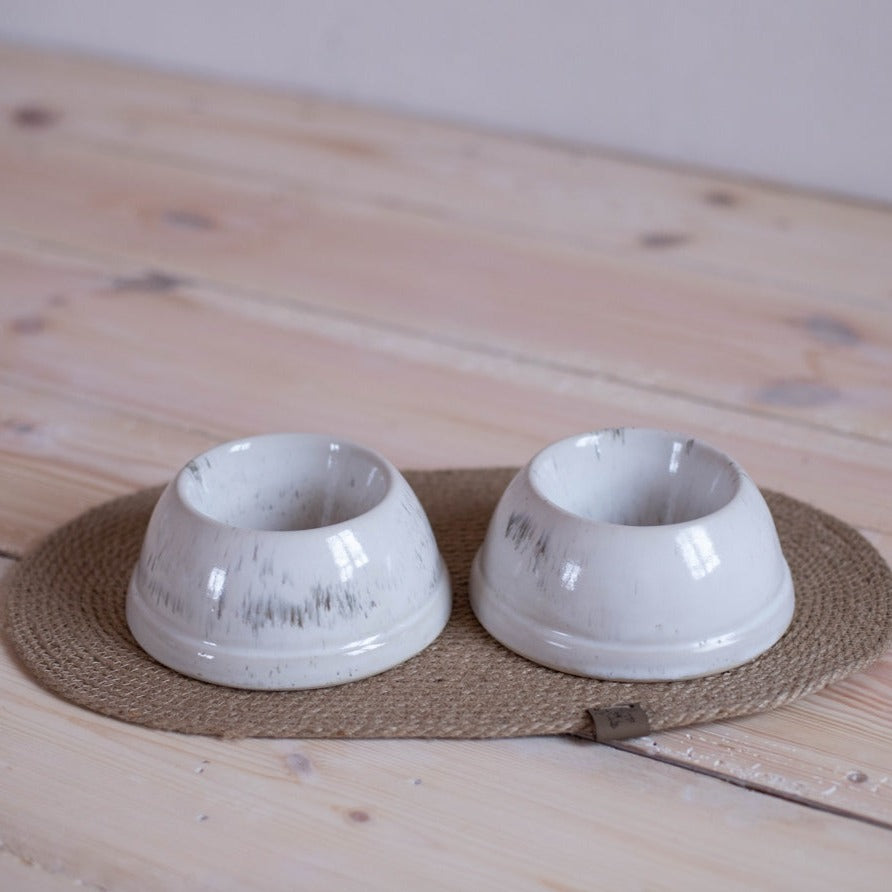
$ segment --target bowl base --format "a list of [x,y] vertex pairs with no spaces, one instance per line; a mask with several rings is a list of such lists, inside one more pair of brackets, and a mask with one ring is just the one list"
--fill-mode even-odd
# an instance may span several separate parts
[[483,576],[479,551],[472,562],[470,581],[470,604],[477,619],[494,638],[514,652],[546,667],[570,674],[609,681],[634,682],[676,681],[714,675],[749,662],[778,642],[792,622],[794,608],[793,582],[788,566],[777,589],[764,608],[744,625],[717,637],[701,641],[674,640],[666,643],[625,643],[614,640],[600,640],[549,627],[520,613],[499,597]]
[[157,614],[148,609],[136,586],[135,576],[131,579],[126,608],[127,623],[138,644],[158,662],[184,675],[221,686],[253,690],[299,690],[335,686],[381,673],[410,659],[434,641],[445,627],[451,612],[451,585],[448,571],[442,560],[436,588],[418,611],[398,624],[373,637],[315,651],[308,649],[273,650],[230,647],[181,635],[159,623]]

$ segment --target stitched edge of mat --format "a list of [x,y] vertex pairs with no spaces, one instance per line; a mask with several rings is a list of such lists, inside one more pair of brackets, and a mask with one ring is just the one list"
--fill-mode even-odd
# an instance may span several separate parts
[[471,613],[467,597],[468,570],[494,507],[515,469],[483,469],[405,472],[429,516],[454,581],[454,608],[448,625],[437,641],[411,660],[374,678],[317,691],[269,692],[227,689],[184,677],[155,662],[136,645],[124,621],[124,596],[149,515],[161,489],[156,487],[105,503],[58,529],[22,559],[8,577],[4,626],[18,658],[41,685],[73,703],[112,717],[158,729],[226,737],[381,738],[479,738],[571,733],[607,739],[760,712],[783,705],[870,665],[892,642],[892,573],[874,547],[848,524],[790,497],[765,490],[794,578],[798,601],[792,626],[778,644],[750,664],[707,678],[665,683],[618,683],[579,678],[538,666],[501,646],[483,630]]

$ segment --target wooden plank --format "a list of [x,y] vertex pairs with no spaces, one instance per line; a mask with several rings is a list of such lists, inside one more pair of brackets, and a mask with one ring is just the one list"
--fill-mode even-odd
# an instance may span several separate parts
[[[756,788],[775,790],[815,804],[829,806],[892,824],[892,755],[887,744],[892,735],[892,715],[887,707],[892,698],[892,661],[888,658],[871,670],[775,713],[663,734],[629,745],[634,751],[733,778]],[[58,417],[65,400],[27,397],[26,402],[46,413],[44,425],[54,419],[67,433],[67,440],[38,460],[5,456],[0,468],[5,495],[0,526],[5,536],[18,533],[14,524],[30,519],[25,547],[57,524],[108,497],[128,491],[131,487],[163,481],[191,455],[199,451],[200,444],[192,433],[128,418],[125,426],[114,413],[82,408]],[[892,559],[892,536],[884,536],[878,543],[887,560]],[[101,450],[91,451],[91,437],[101,438],[110,437]],[[119,470],[126,459],[130,464],[130,481]],[[140,452],[138,444],[149,442],[149,456]],[[143,437],[145,427],[152,429],[154,436]],[[151,455],[152,446],[162,449],[160,455]],[[122,458],[117,450],[134,450]],[[12,537],[13,547],[21,540]]]
[[783,285],[810,295],[886,303],[892,270],[889,216],[881,210],[689,171],[647,165],[577,146],[548,144],[296,95],[51,53],[0,45],[0,106],[26,133],[50,126],[69,140],[87,141],[92,147],[246,174],[278,183],[288,182],[312,192],[408,209],[426,215],[606,252],[633,265],[679,266],[709,276]]
[[[293,99],[211,85],[194,87],[207,112],[181,105],[193,82],[83,63],[19,63],[0,50],[0,106],[9,112],[0,128],[0,269],[0,548],[15,553],[76,512],[119,492],[165,479],[188,457],[216,440],[261,429],[333,429],[380,449],[402,465],[518,463],[556,436],[615,423],[659,424],[704,436],[738,457],[760,482],[808,499],[863,527],[888,559],[892,554],[888,491],[892,491],[889,432],[889,214],[591,158],[575,163],[556,150],[309,102],[299,121],[288,117]],[[0,887],[57,870],[78,883],[125,888],[327,885],[588,887],[593,880],[658,888],[663,876],[699,887],[788,887],[790,874],[816,887],[878,886],[888,869],[887,835],[863,821],[889,825],[890,658],[871,670],[775,714],[659,735],[629,746],[657,759],[558,740],[477,743],[221,741],[156,734],[78,711],[40,691],[0,652],[0,800],[17,806],[0,812]],[[807,809],[696,774],[706,772],[809,803]],[[691,320],[718,333],[712,344],[690,331]],[[58,117],[47,96],[67,97]],[[789,231],[767,214],[789,214]]]
[[48,867],[35,862],[22,859],[10,852],[0,845],[0,881],[4,888],[18,892],[57,892],[61,890],[71,892],[73,886],[78,886],[90,890],[89,886],[64,874],[61,867],[54,865]]
[[164,425],[126,411],[118,411],[78,398],[77,393],[59,393],[14,383],[0,374],[0,490],[3,494],[0,510],[0,553],[19,555],[54,528],[100,502],[145,486],[163,483],[190,458],[218,442],[222,437],[186,427]]
[[[655,400],[635,407],[627,393],[501,360],[482,360],[458,349],[431,346],[347,322],[319,327],[316,315],[298,315],[292,307],[264,308],[225,294],[180,286],[161,293],[133,287],[109,295],[105,271],[92,286],[84,266],[74,267],[70,288],[66,286],[66,264],[29,261],[16,276],[23,302],[11,308],[19,316],[45,314],[45,325],[0,343],[0,371],[7,360],[12,365],[0,385],[0,487],[0,547],[18,553],[55,526],[97,502],[140,486],[163,482],[189,458],[219,440],[257,430],[280,429],[298,417],[302,427],[339,429],[382,450],[404,466],[521,462],[549,438],[570,430],[580,417],[605,418],[635,411],[635,421],[676,426],[684,420],[716,439],[726,440],[785,489],[798,484],[812,500],[831,501],[842,513],[865,513],[876,496],[872,519],[889,526],[885,494],[892,486],[889,448],[864,443],[855,448],[837,435],[818,435],[781,423],[695,413],[684,401]],[[888,789],[876,780],[892,772],[888,744],[892,729],[888,706],[892,696],[885,664],[858,678],[841,698],[829,692],[786,710],[779,726],[769,716],[655,737],[637,749],[701,769],[711,766],[717,773],[823,805],[834,783],[837,807],[892,823]],[[840,765],[852,765],[876,782],[839,784]],[[67,297],[49,306],[39,285],[46,263],[52,270],[53,295]],[[206,392],[184,389],[178,377],[188,367],[194,380],[215,382]],[[871,536],[888,560],[892,557],[892,534]],[[216,347],[195,357],[194,346],[209,336]],[[348,355],[351,362],[327,368],[324,357]],[[363,380],[363,409],[357,409],[354,383]],[[728,740],[736,740],[737,757],[728,754]],[[276,358],[267,369],[264,348]],[[795,751],[785,741],[784,734],[797,740]],[[326,400],[317,398],[324,383]]]
[[736,781],[751,789],[768,790],[814,806],[874,820],[892,828],[892,753],[889,745],[892,729],[889,704],[892,699],[892,653],[866,672],[859,673],[787,707],[764,714],[719,723],[665,732],[617,745],[621,749]]
[[[187,431],[176,453],[164,452],[174,468],[213,441],[262,430],[307,429],[336,431],[380,449],[404,466],[520,464],[548,441],[585,429],[623,423],[665,426],[706,437],[738,458],[762,485],[779,488],[831,510],[859,526],[888,531],[890,522],[885,492],[892,488],[890,447],[691,402],[512,357],[487,355],[350,320],[253,300],[224,290],[129,275],[119,270],[5,252],[0,257],[15,297],[0,307],[0,371],[6,375],[2,442],[23,477],[13,523],[23,524],[31,501],[39,511],[53,510],[54,499],[34,500],[28,490],[34,451],[62,460],[75,455],[64,443],[67,413],[76,411],[72,398],[105,406],[86,410],[92,431],[80,450],[87,458],[93,449],[104,480],[93,498],[159,479],[159,445],[170,436],[153,430],[149,421]],[[7,547],[21,548],[15,529],[6,526]],[[34,533],[44,527],[45,514],[27,526]],[[151,466],[129,469],[131,461]],[[146,437],[151,453],[143,458]]]
[[102,718],[67,704],[36,688],[4,651],[0,652],[0,697],[4,705],[4,731],[0,739],[0,800],[15,809],[0,809],[0,835],[6,852],[0,859],[0,883],[7,886],[20,877],[27,861],[89,887],[148,890],[176,888],[392,888],[585,889],[597,882],[618,887],[667,888],[664,877],[684,878],[689,889],[788,889],[791,879],[811,888],[878,888],[888,868],[889,832],[603,747],[554,740],[438,742],[253,740],[234,742],[156,732]]
[[[744,408],[758,415],[795,418],[814,426],[888,441],[892,436],[892,391],[887,385],[892,364],[892,301],[859,302],[853,297],[819,296],[739,281],[740,276],[707,280],[681,267],[653,271],[568,244],[557,246],[532,237],[508,236],[447,220],[424,219],[405,210],[361,205],[276,184],[128,156],[101,155],[48,134],[19,134],[0,127],[0,225],[11,233],[54,242],[106,258],[112,255],[181,278],[260,291],[275,299],[368,319],[487,353],[531,357],[667,395],[684,394],[710,407]],[[814,242],[816,263],[822,248]]]
[[[103,478],[92,498],[157,480],[163,455],[173,470],[210,441],[275,429],[330,430],[375,446],[403,466],[520,465],[550,440],[586,429],[623,424],[663,426],[702,436],[739,458],[760,484],[780,489],[830,510],[858,526],[892,532],[885,493],[892,489],[892,455],[888,446],[700,403],[596,378],[581,370],[566,370],[532,359],[485,354],[394,330],[207,286],[192,286],[126,272],[127,266],[110,267],[4,251],[0,257],[5,276],[14,286],[11,299],[0,306],[0,372],[6,375],[0,445],[12,459],[10,487],[19,491],[13,514],[4,515],[6,548],[18,549],[45,525],[55,501],[29,495],[35,452],[60,463],[80,454]],[[89,401],[85,449],[65,452],[63,418],[77,410],[73,401]],[[190,432],[175,453],[157,451],[169,435],[152,429],[154,423]],[[146,437],[155,446],[147,459],[141,451]],[[73,476],[91,472],[78,459]],[[39,516],[27,521],[32,500]],[[130,461],[149,465],[127,471]]]

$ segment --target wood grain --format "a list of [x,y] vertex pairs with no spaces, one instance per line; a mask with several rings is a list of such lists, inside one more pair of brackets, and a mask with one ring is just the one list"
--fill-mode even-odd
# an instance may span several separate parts
[[[703,887],[787,889],[792,871],[802,885],[869,883],[887,866],[887,832],[596,745],[544,740],[469,742],[373,741],[222,741],[155,732],[85,713],[38,690],[5,654],[0,657],[0,693],[4,707],[4,730],[0,743],[0,802],[15,803],[15,811],[0,810],[0,876],[15,879],[29,863],[38,874],[32,888],[56,888],[42,882],[46,872],[56,884],[59,873],[86,886],[110,889],[239,888],[456,888],[585,889],[595,873],[603,883],[661,889],[668,872],[678,872],[680,852],[697,853],[696,884]],[[9,872],[2,873],[9,857],[18,859]]]
[[[576,146],[525,140],[291,94],[142,69],[56,53],[51,56],[5,45],[0,48],[0,105],[14,121],[23,114],[42,123],[17,127],[25,135],[50,128],[99,152],[150,157],[182,167],[215,169],[276,184],[288,181],[313,194],[408,210],[418,215],[547,240],[560,246],[579,245],[606,253],[632,270],[651,264],[660,269],[675,266],[707,276],[768,285],[781,284],[807,298],[887,306],[892,259],[886,249],[890,234],[889,216],[882,208],[822,200],[816,196],[711,176],[698,171],[662,168]],[[179,220],[184,229],[202,229],[200,208]]]
[[[330,195],[310,193],[286,179],[275,182],[211,168],[185,167],[132,153],[103,155],[48,129],[0,129],[0,228],[96,253],[114,252],[161,274],[261,290],[277,298],[384,321],[416,333],[436,331],[439,338],[489,352],[540,356],[557,365],[671,395],[682,393],[710,407],[745,407],[760,414],[802,418],[810,424],[888,441],[892,436],[892,398],[884,383],[892,366],[892,317],[884,300],[861,306],[855,296],[820,295],[744,281],[735,273],[718,282],[676,265],[654,273],[568,241],[555,246],[534,233],[519,235]],[[822,256],[819,244],[813,244],[815,261]],[[874,254],[860,260],[873,267]]]
[[[889,749],[892,727],[888,704],[892,698],[892,677],[888,660],[872,670],[776,713],[664,734],[627,746],[639,753],[738,780],[752,787],[769,790],[892,825],[892,789],[883,778],[892,777],[892,756]],[[0,528],[9,552],[22,550],[51,528],[102,500],[140,486],[163,482],[190,457],[225,435],[203,433],[122,413],[122,409],[65,400],[54,393],[0,386],[0,397],[6,406],[23,406],[33,430],[21,436],[20,455],[6,454],[0,466],[6,497],[0,507]],[[871,537],[888,561],[892,556],[892,534]],[[37,436],[44,443],[44,454],[38,459],[29,438]],[[871,782],[849,781],[849,773],[865,773]],[[65,440],[59,441],[57,431],[65,431]]]
[[[521,464],[550,440],[582,430],[619,423],[663,426],[701,435],[737,457],[760,484],[789,492],[864,528],[892,531],[885,492],[892,487],[892,448],[804,427],[794,422],[705,406],[682,395],[670,396],[509,355],[481,354],[471,348],[432,341],[400,330],[281,303],[214,286],[128,275],[126,263],[105,265],[0,247],[0,264],[15,287],[14,298],[0,308],[0,368],[17,381],[6,397],[0,443],[29,463],[38,444],[49,450],[58,417],[48,407],[42,420],[29,396],[15,399],[15,388],[58,394],[68,413],[75,411],[67,391],[109,413],[105,426],[115,428],[115,413],[142,435],[123,434],[121,441],[140,453],[146,435],[152,444],[168,437],[136,423],[136,419],[187,429],[190,448],[256,431],[297,428],[334,431],[377,447],[402,466]],[[183,446],[167,471],[169,475],[192,455]],[[103,475],[121,464],[97,455]],[[14,522],[20,525],[28,509],[17,504]],[[156,482],[158,478],[139,473],[133,484]],[[57,447],[51,461],[65,460]],[[96,448],[97,435],[84,431]],[[7,549],[23,545],[7,539]],[[43,499],[35,510],[47,510]]]
[[[737,457],[759,483],[807,500],[857,526],[892,560],[892,212],[615,158],[298,97],[0,46],[0,555],[18,556],[55,526],[107,498],[168,479],[188,458],[222,439],[269,430],[328,430],[370,444],[404,467],[519,464],[552,439],[581,430],[624,424],[658,425],[701,436]],[[35,686],[3,648],[0,662],[0,886],[12,888],[294,888],[589,888],[593,882],[636,888],[884,888],[892,817],[892,655],[866,672],[771,714],[655,735],[612,749],[557,739],[483,742],[216,740],[158,733],[105,719],[61,702]]]
[[868,818],[892,830],[892,758],[889,753],[890,725],[888,705],[892,692],[892,656],[887,656],[876,666],[792,705],[769,713],[706,726],[665,732],[623,744],[619,748],[723,778],[731,778],[749,788],[768,791],[830,811]]
[[[7,888],[20,892],[57,892],[63,890],[70,892],[77,881],[66,875],[61,864],[57,861],[48,866],[18,856],[0,845],[0,876]],[[82,888],[89,890],[91,886],[81,882],[77,884]]]

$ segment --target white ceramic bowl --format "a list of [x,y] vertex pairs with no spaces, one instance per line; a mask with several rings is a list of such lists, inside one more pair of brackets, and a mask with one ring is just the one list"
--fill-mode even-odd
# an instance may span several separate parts
[[325,436],[306,434],[274,434],[222,444],[189,462],[164,491],[153,512],[127,595],[127,621],[138,643],[158,661],[182,673],[221,685],[257,689],[320,688],[369,676],[405,661],[435,640],[447,621],[452,603],[449,578],[426,515],[408,483],[388,461],[368,449]]
[[775,643],[789,626],[794,608],[793,585],[771,515],[761,493],[741,467],[721,452],[692,438],[661,431],[629,428],[608,430],[565,439],[544,449],[512,480],[495,510],[484,542],[472,565],[471,604],[480,622],[497,640],[533,661],[570,673],[613,680],[672,680],[711,674],[745,663]]

